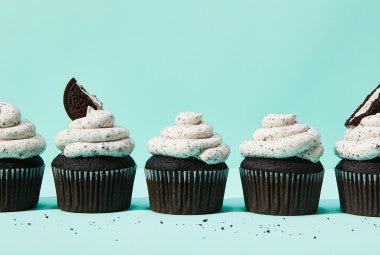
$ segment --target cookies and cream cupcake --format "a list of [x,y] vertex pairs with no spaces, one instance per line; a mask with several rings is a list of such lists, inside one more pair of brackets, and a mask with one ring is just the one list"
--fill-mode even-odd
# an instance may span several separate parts
[[156,212],[172,214],[202,214],[218,212],[222,208],[226,182],[228,173],[228,168],[225,162],[230,153],[229,145],[224,144],[221,137],[213,131],[213,127],[203,121],[202,114],[191,112],[183,112],[178,114],[175,121],[176,125],[164,128],[159,136],[151,139],[148,144],[148,150],[153,156],[146,162],[145,171],[151,209]]
[[317,211],[324,171],[323,167],[319,160],[323,153],[323,149],[320,139],[320,135],[318,131],[302,123],[297,123],[295,114],[270,114],[265,116],[262,122],[262,128],[257,129],[253,134],[253,140],[243,141],[240,147],[240,153],[246,158],[241,162],[240,171],[245,203],[247,211],[264,214],[279,215],[294,215],[311,214]]
[[[131,200],[134,179],[136,171],[136,164],[130,155],[134,148],[134,141],[130,137],[128,129],[115,124],[115,119],[112,113],[102,109],[101,103],[94,109],[88,94],[83,94],[83,87],[76,84],[72,79],[67,86],[64,97],[66,110],[73,119],[67,128],[58,134],[55,139],[55,144],[62,152],[52,161],[52,166],[57,195],[58,207],[65,211],[95,213],[121,211],[129,208]],[[73,104],[66,98],[77,98]],[[82,107],[86,107],[88,111],[84,113]],[[72,85],[77,87],[69,89]]]
[[0,211],[18,211],[31,209],[36,207],[38,203],[40,191],[44,170],[44,161],[39,155],[45,150],[46,144],[44,139],[41,135],[37,134],[34,124],[27,120],[21,118],[21,113],[17,107],[8,103],[0,102],[0,185],[1,189],[0,196]]
[[378,86],[364,101],[345,123],[346,129],[343,139],[335,144],[335,154],[342,159],[335,168],[337,182],[339,193],[340,203],[342,211],[352,214],[368,216],[380,216],[380,125],[380,113],[378,113],[380,109],[380,86]]

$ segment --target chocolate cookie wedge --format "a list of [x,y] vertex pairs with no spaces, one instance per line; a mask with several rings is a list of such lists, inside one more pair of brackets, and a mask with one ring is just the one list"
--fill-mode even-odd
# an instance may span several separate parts
[[82,85],[78,84],[75,78],[72,78],[68,83],[65,89],[63,99],[64,107],[69,117],[73,120],[87,116],[86,115],[88,106],[89,106],[96,110],[102,110],[102,103],[94,95],[90,95],[83,87]]
[[378,85],[365,99],[364,101],[355,111],[345,123],[346,128],[347,127],[358,126],[362,119],[368,116],[373,115],[380,112],[380,85]]

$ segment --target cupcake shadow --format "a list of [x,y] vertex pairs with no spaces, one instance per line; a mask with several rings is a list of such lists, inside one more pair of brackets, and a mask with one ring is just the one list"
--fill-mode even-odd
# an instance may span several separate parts
[[[320,201],[318,211],[313,215],[335,214],[342,213],[338,199],[322,199]],[[245,209],[244,199],[242,196],[237,198],[230,198],[224,199],[223,207],[220,213],[244,212],[250,213]],[[50,196],[46,197],[40,197],[38,205],[34,210],[51,210],[58,209],[56,196]],[[127,211],[137,211],[141,210],[148,211],[150,210],[149,197],[140,197],[138,198],[132,198],[131,206]]]
[[58,209],[57,202],[57,197],[55,196],[50,196],[46,197],[40,197],[39,200],[37,207],[33,210],[49,210]]
[[230,198],[224,199],[223,207],[222,208],[221,213],[238,212],[247,212],[245,208],[244,199],[243,197],[238,197],[240,198]]
[[319,215],[328,214],[337,214],[342,213],[341,209],[340,208],[340,204],[339,199],[322,199],[320,201],[318,210],[316,214],[321,214]]
[[[342,213],[338,199],[321,199],[319,203],[318,211],[314,214],[311,215],[337,214]],[[246,210],[243,197],[238,197],[240,198],[231,198],[225,199],[221,213],[240,212],[244,212],[251,213]]]
[[145,210],[150,210],[149,198],[147,197],[142,197],[138,198],[132,198],[132,200],[130,208],[129,207],[128,211]]
[[[57,197],[55,196],[49,196],[47,197],[40,197],[38,205],[34,210],[51,210],[58,209],[57,202]],[[142,197],[140,198],[132,198],[132,200],[130,208],[125,211],[147,210],[150,210],[149,202],[149,198],[147,197]]]

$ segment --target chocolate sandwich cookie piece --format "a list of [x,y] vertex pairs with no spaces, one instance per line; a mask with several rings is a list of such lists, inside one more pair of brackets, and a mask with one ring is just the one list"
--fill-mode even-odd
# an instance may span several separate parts
[[86,115],[88,106],[89,106],[96,110],[102,110],[102,104],[95,96],[91,95],[79,84],[77,82],[75,78],[72,78],[68,83],[65,89],[64,94],[64,99],[63,101],[65,109],[69,117],[73,120],[87,116]]
[[373,115],[380,112],[380,85],[379,85],[366,97],[364,101],[355,111],[345,123],[346,128],[347,127],[354,126],[358,126],[362,119],[368,116]]

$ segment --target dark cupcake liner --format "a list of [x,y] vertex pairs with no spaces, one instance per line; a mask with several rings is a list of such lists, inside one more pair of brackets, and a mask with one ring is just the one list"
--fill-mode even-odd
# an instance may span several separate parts
[[145,169],[146,180],[149,194],[149,198],[151,210],[161,213],[172,214],[190,215],[214,213],[220,211],[223,205],[223,201],[228,173],[228,169],[220,170],[185,170],[181,171],[163,170],[155,170]]
[[44,164],[43,166],[34,168],[1,169],[0,170],[0,211],[3,212],[19,211],[32,209],[36,207],[38,203],[41,186],[44,170]]
[[113,212],[125,210],[130,208],[134,180],[136,172],[136,166],[115,170],[88,171],[82,170],[68,170],[52,167],[57,196],[58,208],[64,211],[86,213],[96,213]]
[[301,215],[312,214],[316,212],[318,207],[324,171],[316,173],[307,173],[303,174],[299,173],[288,173],[264,171],[250,170],[240,168],[240,173],[244,196],[245,206],[248,211],[261,214],[276,215]]
[[380,217],[380,174],[372,173],[357,173],[339,170],[335,169],[336,178],[338,189],[340,201],[341,210],[346,213],[365,216],[373,216]]

